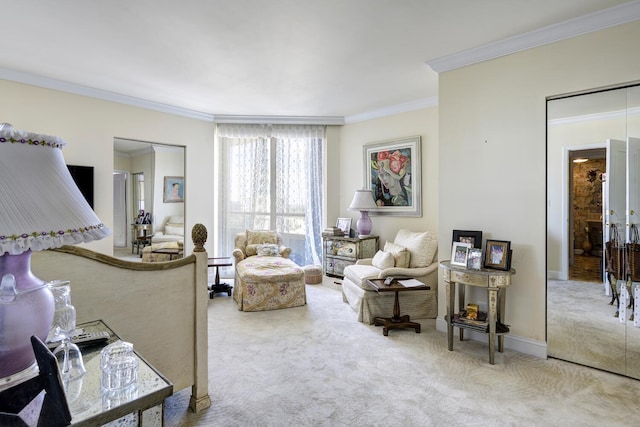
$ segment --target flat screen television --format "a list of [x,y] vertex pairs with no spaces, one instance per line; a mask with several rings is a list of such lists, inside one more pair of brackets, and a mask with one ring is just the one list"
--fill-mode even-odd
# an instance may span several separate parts
[[72,177],[79,189],[92,209],[94,208],[94,167],[89,166],[67,165],[67,166]]

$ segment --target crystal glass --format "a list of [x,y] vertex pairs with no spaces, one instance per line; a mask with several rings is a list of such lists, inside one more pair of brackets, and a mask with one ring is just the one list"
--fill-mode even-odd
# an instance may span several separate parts
[[82,355],[78,346],[70,341],[73,332],[76,328],[76,309],[71,303],[70,292],[70,281],[58,280],[50,282],[49,286],[54,296],[55,306],[54,319],[50,333],[53,342],[57,338],[61,338],[63,342],[52,352],[57,360],[60,373],[64,382],[82,377],[86,372],[83,361]]
[[101,364],[102,376],[101,381],[102,389],[108,391],[119,390],[129,387],[137,381],[138,369],[138,359],[133,355],[133,344],[119,340],[107,346],[101,351]]
[[55,280],[48,283],[48,287],[52,294],[54,299],[55,308],[54,309],[54,318],[47,338],[47,342],[55,342],[60,341],[64,338],[64,334],[61,331],[61,325],[65,322],[59,317],[64,314],[64,310],[59,309],[67,304],[71,304],[71,293],[70,282],[67,280]]

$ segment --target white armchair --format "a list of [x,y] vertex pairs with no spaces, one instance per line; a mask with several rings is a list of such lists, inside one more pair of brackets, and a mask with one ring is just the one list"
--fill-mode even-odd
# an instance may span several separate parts
[[372,324],[375,317],[389,317],[393,316],[394,297],[393,293],[379,294],[366,284],[367,279],[383,279],[390,276],[395,277],[412,277],[431,287],[429,291],[409,292],[403,292],[398,295],[402,314],[416,319],[437,317],[437,293],[438,277],[437,248],[438,244],[436,236],[429,232],[416,232],[400,229],[393,242],[387,242],[382,250],[377,252],[373,258],[358,260],[355,265],[347,266],[344,270],[344,278],[342,285],[343,301],[347,302],[358,314],[358,321]]

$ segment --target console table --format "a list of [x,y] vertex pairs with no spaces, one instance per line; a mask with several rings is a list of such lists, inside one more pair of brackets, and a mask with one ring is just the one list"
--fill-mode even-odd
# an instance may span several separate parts
[[[489,363],[494,365],[495,345],[495,337],[498,336],[498,352],[504,352],[504,334],[508,332],[508,328],[502,323],[505,309],[505,288],[511,284],[511,277],[516,273],[514,268],[508,271],[489,269],[474,270],[453,265],[448,261],[443,261],[438,264],[443,268],[443,278],[446,285],[446,317],[448,337],[448,350],[453,352],[453,335],[454,327],[459,327],[459,339],[463,341],[463,329],[471,329],[489,334]],[[454,320],[455,295],[457,289],[458,295],[458,308],[462,309],[465,305],[465,289],[466,285],[486,288],[488,296],[488,306],[487,321],[484,326],[478,322],[470,323]],[[498,326],[501,331],[496,331]]]
[[151,241],[153,236],[152,232],[152,224],[131,224],[131,234],[132,254],[135,248],[137,252],[135,253],[140,254],[140,246],[144,247],[148,245],[151,245]]

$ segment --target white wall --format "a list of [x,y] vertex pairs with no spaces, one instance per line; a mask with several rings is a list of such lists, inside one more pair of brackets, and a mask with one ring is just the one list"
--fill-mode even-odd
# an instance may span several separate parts
[[[507,346],[522,346],[546,351],[545,342],[546,261],[545,192],[546,159],[545,110],[546,96],[600,87],[640,79],[640,57],[637,53],[637,42],[640,38],[640,22],[635,22],[444,73],[439,76],[440,128],[439,230],[441,259],[451,246],[444,237],[451,234],[452,229],[482,229],[485,238],[511,240],[513,249],[513,267],[518,271],[507,294],[506,322],[512,326]],[[439,314],[444,314],[445,292],[442,282],[439,291]]]
[[415,111],[382,118],[348,124],[342,127],[340,134],[340,186],[330,190],[335,192],[340,201],[339,212],[333,212],[334,216],[327,219],[329,225],[335,225],[337,217],[352,217],[352,229],[359,217],[359,212],[348,210],[355,191],[362,188],[365,182],[364,159],[364,145],[394,139],[419,135],[421,139],[422,217],[407,217],[370,214],[373,224],[372,234],[380,236],[379,244],[382,248],[387,240],[392,241],[400,227],[416,231],[431,231],[437,234],[438,228],[438,154],[438,108],[427,108]]
[[[98,216],[107,226],[112,227],[113,217],[113,183],[112,174],[114,167],[113,138],[122,138],[186,146],[186,162],[185,181],[189,183],[185,188],[186,210],[186,231],[189,236],[194,223],[203,223],[209,231],[207,250],[212,253],[213,229],[213,143],[214,134],[212,123],[157,112],[8,81],[0,80],[0,91],[4,101],[0,105],[0,121],[10,123],[17,129],[59,136],[67,142],[63,155],[67,163],[95,166],[95,210]],[[113,239],[109,238],[85,245],[91,249],[111,255]],[[191,238],[185,238],[186,252],[192,251]]]

